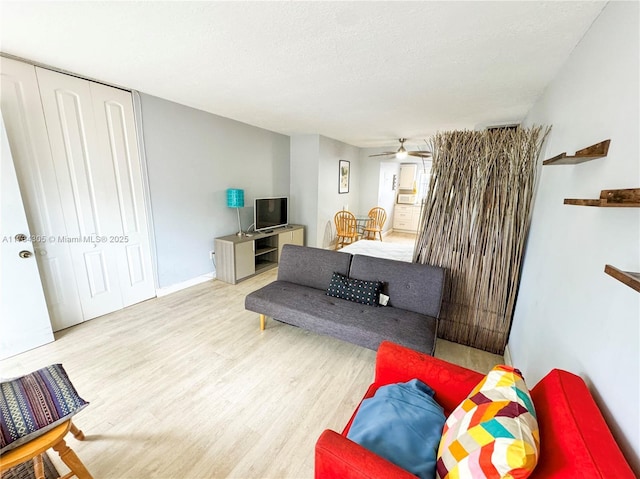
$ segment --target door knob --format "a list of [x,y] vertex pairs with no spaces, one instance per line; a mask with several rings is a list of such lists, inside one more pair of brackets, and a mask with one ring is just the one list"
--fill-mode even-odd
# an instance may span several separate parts
[[22,258],[30,258],[33,254],[32,252],[25,250],[19,252],[19,256]]

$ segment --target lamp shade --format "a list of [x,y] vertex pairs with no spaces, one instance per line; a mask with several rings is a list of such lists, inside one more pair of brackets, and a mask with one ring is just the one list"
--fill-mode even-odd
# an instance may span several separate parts
[[227,206],[233,208],[244,208],[244,190],[240,189],[227,189]]

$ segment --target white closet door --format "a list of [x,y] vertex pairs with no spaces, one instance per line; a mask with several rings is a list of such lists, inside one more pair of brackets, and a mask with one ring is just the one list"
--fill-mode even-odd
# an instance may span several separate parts
[[53,341],[53,334],[42,286],[33,250],[32,243],[17,240],[16,235],[21,234],[27,237],[30,235],[13,161],[4,125],[0,117],[0,216],[2,220],[0,224],[1,241],[0,250],[0,360]]
[[124,304],[120,290],[116,248],[121,247],[109,239],[121,234],[117,205],[118,201],[112,164],[100,149],[96,128],[89,81],[36,67],[37,75],[59,192],[74,270],[78,279],[77,286],[85,320],[93,318],[122,308]]
[[145,212],[142,173],[138,151],[131,93],[118,89],[95,83],[90,83],[100,149],[108,153],[108,163],[115,175],[117,201],[113,204],[119,220],[118,229],[119,233],[114,238],[119,280],[124,306],[128,306],[155,296],[155,288],[152,269],[147,220]]
[[72,266],[70,245],[56,240],[67,235],[58,189],[55,179],[56,175],[51,154],[34,66],[0,56],[1,107],[27,216],[32,237],[32,244],[35,251],[53,330],[57,331],[83,321],[83,313],[77,289],[76,275]]

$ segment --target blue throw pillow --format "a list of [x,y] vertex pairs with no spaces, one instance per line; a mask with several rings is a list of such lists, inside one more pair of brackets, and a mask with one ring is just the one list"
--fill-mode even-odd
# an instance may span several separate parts
[[388,385],[380,387],[372,398],[364,399],[346,437],[422,479],[431,479],[435,478],[437,451],[446,419],[441,406],[433,399],[434,391],[418,379],[414,379],[408,382]]

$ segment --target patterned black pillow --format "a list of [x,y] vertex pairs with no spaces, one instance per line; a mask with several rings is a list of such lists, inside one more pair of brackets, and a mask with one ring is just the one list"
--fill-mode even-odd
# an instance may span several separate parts
[[349,278],[337,272],[334,272],[331,279],[330,284],[327,290],[326,294],[330,296],[347,300],[367,305],[375,306],[379,306],[379,296],[383,288],[383,283],[379,281],[370,281],[353,278]]

